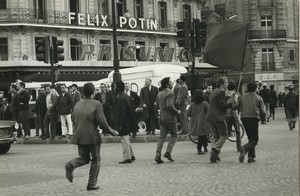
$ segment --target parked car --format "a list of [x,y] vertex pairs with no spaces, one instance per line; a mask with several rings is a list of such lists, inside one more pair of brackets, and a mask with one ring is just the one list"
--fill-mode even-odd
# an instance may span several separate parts
[[19,124],[15,121],[12,121],[0,120],[0,154],[4,154],[8,152],[11,146],[11,142],[12,144],[14,142],[16,138],[16,134],[17,134],[15,130],[16,130],[19,128]]

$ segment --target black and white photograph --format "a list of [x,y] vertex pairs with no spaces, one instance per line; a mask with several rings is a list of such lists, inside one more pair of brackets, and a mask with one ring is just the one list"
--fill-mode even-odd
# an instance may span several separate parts
[[83,196],[88,195],[123,196],[299,196],[300,161],[299,108],[299,0],[0,0],[0,196]]

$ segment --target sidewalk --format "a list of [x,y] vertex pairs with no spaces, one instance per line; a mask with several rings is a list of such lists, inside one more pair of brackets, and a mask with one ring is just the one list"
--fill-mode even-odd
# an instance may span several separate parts
[[[31,129],[31,134],[30,138],[26,140],[23,137],[22,139],[18,139],[15,143],[20,144],[68,144],[69,142],[67,138],[63,138],[59,139],[58,136],[53,140],[48,139],[44,140],[38,137],[35,137],[35,129]],[[159,138],[160,131],[156,130],[154,135],[146,135],[146,133],[137,133],[137,136],[134,138],[130,137],[130,142],[133,143],[138,143],[153,142],[157,142]],[[104,143],[120,143],[120,137],[118,136],[105,136],[101,134],[103,144]],[[189,141],[188,135],[178,135],[177,141]],[[166,142],[167,141],[169,141],[170,137],[168,134]]]

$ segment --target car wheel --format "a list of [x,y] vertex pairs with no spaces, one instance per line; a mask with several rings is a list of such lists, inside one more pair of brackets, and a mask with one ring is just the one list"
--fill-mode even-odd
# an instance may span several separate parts
[[1,144],[0,147],[0,154],[4,154],[8,152],[11,146],[10,142],[9,144]]
[[142,133],[146,132],[147,126],[143,118],[139,118],[138,121],[139,132],[144,132]]

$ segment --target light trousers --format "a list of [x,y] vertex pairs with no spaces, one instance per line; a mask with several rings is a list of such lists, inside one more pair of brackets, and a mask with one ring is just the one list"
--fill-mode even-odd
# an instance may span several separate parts
[[67,135],[65,134],[73,135],[73,126],[71,118],[71,114],[67,114],[69,115],[60,115],[61,121],[62,135]]
[[123,153],[123,158],[124,162],[126,160],[131,160],[131,157],[134,156],[132,148],[130,143],[129,136],[130,135],[123,135],[125,136],[120,136],[122,145]]

